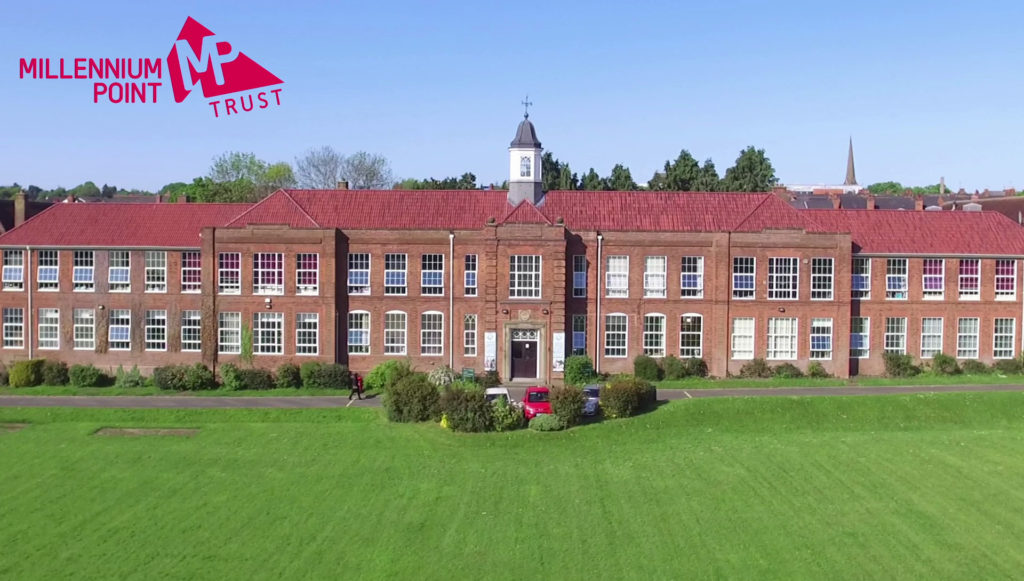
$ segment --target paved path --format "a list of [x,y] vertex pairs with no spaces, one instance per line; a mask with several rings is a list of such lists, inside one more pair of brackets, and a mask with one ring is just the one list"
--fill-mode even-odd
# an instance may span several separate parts
[[[350,400],[345,396],[251,397],[218,397],[185,395],[171,396],[26,396],[9,395],[0,397],[0,407],[70,407],[93,408],[145,408],[168,409],[205,408],[229,409],[234,408],[322,408],[345,407],[380,407],[380,397],[371,397],[361,400]],[[843,387],[809,388],[744,388],[683,390],[679,389],[659,390],[659,400],[669,400],[714,397],[844,396],[958,392],[1024,392],[1024,385],[940,385],[933,386]],[[524,388],[512,387],[510,392],[514,399],[522,399]]]

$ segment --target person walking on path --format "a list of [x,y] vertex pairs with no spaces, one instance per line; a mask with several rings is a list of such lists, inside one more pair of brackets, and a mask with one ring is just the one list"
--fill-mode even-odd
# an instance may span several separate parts
[[363,381],[361,376],[357,374],[353,374],[350,390],[349,401],[352,401],[353,396],[357,396],[358,399],[362,400],[363,385]]

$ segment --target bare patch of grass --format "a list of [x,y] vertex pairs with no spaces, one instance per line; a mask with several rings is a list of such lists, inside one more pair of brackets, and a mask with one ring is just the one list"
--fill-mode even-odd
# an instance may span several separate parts
[[31,424],[25,423],[0,423],[0,433],[11,433],[19,431],[28,427]]
[[199,429],[187,428],[121,428],[105,427],[96,431],[93,435],[110,436],[135,437],[148,436],[166,436],[193,437],[199,433]]

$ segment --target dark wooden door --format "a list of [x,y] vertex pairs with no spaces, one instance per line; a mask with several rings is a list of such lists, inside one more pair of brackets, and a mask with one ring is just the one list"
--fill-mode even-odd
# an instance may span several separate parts
[[511,375],[513,379],[520,378],[537,378],[538,341],[513,341],[511,355]]

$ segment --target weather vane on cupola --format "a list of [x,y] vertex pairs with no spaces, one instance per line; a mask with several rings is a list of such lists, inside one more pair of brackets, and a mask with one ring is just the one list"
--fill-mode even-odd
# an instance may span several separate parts
[[524,105],[524,118],[528,119],[529,115],[528,110],[529,106],[532,106],[533,104],[529,99],[528,94],[523,102],[520,103]]

